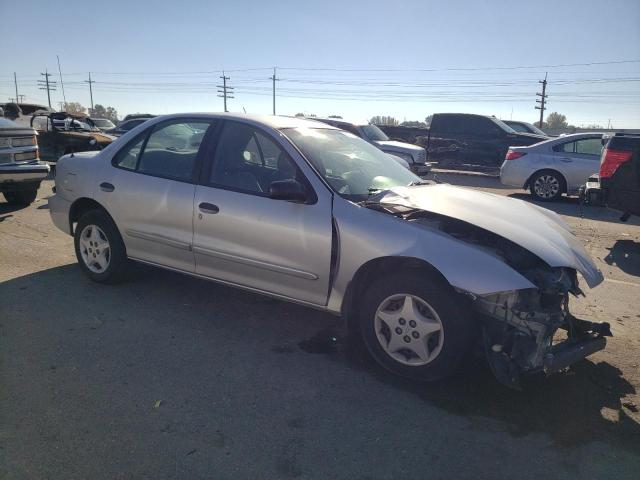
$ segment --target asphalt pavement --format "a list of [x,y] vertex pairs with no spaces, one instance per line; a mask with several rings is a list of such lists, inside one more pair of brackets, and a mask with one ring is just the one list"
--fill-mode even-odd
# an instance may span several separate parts
[[[391,376],[376,366],[365,353],[349,344],[340,319],[324,313],[152,267],[136,266],[129,281],[113,287],[91,283],[76,265],[72,239],[53,227],[46,206],[53,182],[44,182],[34,205],[18,209],[0,202],[0,479],[456,479],[473,478],[564,479],[637,478],[640,465],[640,222],[621,223],[616,213],[597,207],[581,208],[575,198],[548,205],[570,223],[605,274],[606,281],[570,305],[577,316],[611,323],[614,335],[605,349],[561,374],[528,380],[520,392],[498,385],[482,359],[471,359],[456,377],[431,384],[418,384]],[[502,188],[494,178],[444,174],[439,179],[529,201],[524,192]]]

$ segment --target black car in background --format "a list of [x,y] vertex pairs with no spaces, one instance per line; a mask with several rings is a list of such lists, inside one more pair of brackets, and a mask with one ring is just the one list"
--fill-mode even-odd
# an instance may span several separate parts
[[529,133],[539,135],[546,136],[547,134],[537,127],[530,123],[522,121],[510,120],[500,120],[504,123],[510,127],[517,132],[524,133]]
[[472,114],[450,113],[438,113],[427,118],[427,125],[426,134],[417,138],[417,142],[427,150],[427,161],[437,163],[438,168],[447,168],[482,171],[497,173],[510,146],[527,146],[549,139],[544,135],[539,135],[517,132],[496,117]]

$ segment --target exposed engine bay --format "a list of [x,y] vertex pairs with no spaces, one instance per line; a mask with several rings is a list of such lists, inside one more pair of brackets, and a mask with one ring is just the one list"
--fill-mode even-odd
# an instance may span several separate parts
[[482,346],[492,370],[498,380],[509,387],[519,388],[521,374],[540,372],[548,374],[559,371],[605,347],[607,336],[611,336],[609,323],[595,323],[574,317],[569,310],[569,295],[584,295],[579,286],[576,269],[561,267],[551,267],[537,256],[517,244],[494,233],[464,221],[438,214],[401,205],[382,204],[371,202],[367,207],[396,216],[442,233],[464,242],[472,244],[498,257],[537,287],[503,292],[482,296],[460,291],[471,299],[471,304],[482,323]]

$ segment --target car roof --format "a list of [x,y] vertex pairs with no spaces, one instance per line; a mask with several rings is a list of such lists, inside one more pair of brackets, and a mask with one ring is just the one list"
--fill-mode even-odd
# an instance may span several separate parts
[[288,128],[324,128],[331,129],[335,127],[311,119],[295,117],[266,115],[237,113],[176,113],[157,117],[147,120],[154,124],[168,119],[189,117],[190,118],[224,119],[241,121],[249,123],[261,124],[278,130]]

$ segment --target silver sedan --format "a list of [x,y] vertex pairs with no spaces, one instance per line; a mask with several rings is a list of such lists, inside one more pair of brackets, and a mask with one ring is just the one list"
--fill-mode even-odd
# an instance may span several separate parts
[[[568,296],[580,294],[579,275],[593,288],[604,279],[601,273],[558,215],[525,202],[441,184],[426,183],[372,145],[350,133],[318,122],[285,117],[224,114],[175,114],[146,121],[100,152],[86,152],[64,156],[58,163],[55,195],[49,199],[50,216],[59,228],[74,237],[76,254],[82,271],[95,282],[112,283],[124,278],[130,261],[142,262],[314,307],[344,317],[352,333],[361,336],[373,357],[383,366],[397,374],[421,380],[434,380],[451,374],[477,343],[481,345],[500,382],[515,386],[521,373],[540,371],[553,372],[604,347],[608,326],[577,319],[568,312]],[[567,342],[550,346],[559,327],[568,331]]]
[[543,201],[553,201],[559,199],[563,193],[571,194],[577,192],[580,186],[584,185],[588,178],[599,170],[600,164],[600,155],[602,148],[602,133],[581,133],[563,136],[558,138],[523,147],[510,147],[500,170],[500,179],[502,184],[530,190],[531,194],[535,199]]

